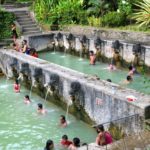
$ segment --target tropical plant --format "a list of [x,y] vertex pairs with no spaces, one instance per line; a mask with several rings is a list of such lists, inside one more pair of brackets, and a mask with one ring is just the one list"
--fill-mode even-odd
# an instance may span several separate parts
[[82,7],[82,0],[60,0],[56,6],[56,7],[51,8],[50,14],[49,21],[51,24],[80,24],[80,23],[84,24],[88,21],[87,20],[85,16],[86,15],[85,12]]
[[102,16],[110,11],[114,11],[117,7],[117,1],[115,0],[110,0],[112,1],[108,0],[89,0],[88,4],[89,8],[88,7],[87,11],[89,14],[90,15],[95,15],[97,17]]
[[143,26],[150,27],[150,0],[143,0],[143,2],[139,2],[136,4],[135,4],[139,9],[134,10],[137,12],[133,13],[133,17],[132,18],[136,20],[137,24],[139,24],[139,26]]
[[11,35],[11,25],[13,22],[15,18],[13,14],[11,13],[0,10],[0,21],[1,19],[0,24],[0,39],[8,38],[9,37],[10,39]]
[[127,22],[126,18],[126,14],[121,12],[110,12],[108,13],[101,18],[101,22],[102,26],[114,27],[121,26],[125,25]]
[[90,16],[92,17],[88,17],[87,21],[88,19],[88,23],[91,27],[92,26],[100,27],[101,25],[101,19],[99,18],[94,17],[96,16]]

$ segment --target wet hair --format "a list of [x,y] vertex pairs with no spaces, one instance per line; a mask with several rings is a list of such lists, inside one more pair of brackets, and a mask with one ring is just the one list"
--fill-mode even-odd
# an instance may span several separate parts
[[43,105],[40,103],[38,103],[38,108],[43,109]]
[[68,136],[67,135],[63,135],[62,138],[62,139],[67,140],[68,140]]
[[19,82],[16,78],[15,83],[18,84],[19,84]]
[[23,40],[24,43],[27,44],[27,40]]
[[133,69],[133,66],[130,65],[128,68],[130,71]]
[[52,150],[52,147],[51,147],[53,144],[53,142],[50,138],[48,141],[47,139],[46,145],[44,149],[45,150]]
[[111,79],[107,79],[108,82],[112,82]]
[[25,95],[25,98],[28,99],[29,99],[29,95]]
[[63,119],[62,120],[66,121],[66,119],[64,115],[59,116]]
[[93,55],[95,53],[92,51],[90,51],[90,54]]
[[104,128],[104,126],[102,124],[97,126],[97,130],[98,132],[103,131],[101,132],[105,131]]
[[15,45],[17,44],[13,43],[13,47],[17,46]]
[[131,81],[132,79],[132,77],[130,76],[128,76],[126,77],[127,81]]
[[74,146],[79,147],[80,147],[80,139],[78,137],[74,137],[76,138],[73,138],[73,142]]
[[88,144],[87,143],[83,143],[82,146],[87,146]]

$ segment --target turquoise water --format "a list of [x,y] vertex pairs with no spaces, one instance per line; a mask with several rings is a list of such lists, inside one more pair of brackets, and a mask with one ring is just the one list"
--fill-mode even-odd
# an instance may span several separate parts
[[[85,142],[89,143],[95,141],[96,134],[95,130],[86,124],[81,121],[77,120],[71,115],[68,116],[69,124],[68,128],[62,128],[58,126],[60,115],[65,115],[66,112],[60,108],[49,102],[44,101],[43,99],[33,93],[31,99],[33,104],[27,105],[23,103],[24,96],[30,92],[30,91],[21,86],[21,93],[13,93],[13,81],[6,82],[5,78],[0,78],[0,150],[42,150],[46,142],[49,138],[53,140],[55,144],[56,150],[62,150],[59,145],[60,140],[63,134],[67,134],[69,137],[69,139],[73,139],[75,136],[80,137],[81,142]],[[42,103],[47,110],[49,114],[43,115],[37,114],[36,110],[38,102]]]
[[[125,80],[128,72],[124,70],[109,71],[108,68],[108,64],[97,62],[96,65],[89,65],[89,61],[86,59],[80,60],[79,57],[74,56],[67,54],[66,53],[64,57],[64,54],[59,52],[55,52],[55,54],[52,52],[40,52],[39,54],[39,58],[43,59],[56,64],[72,69],[86,74],[93,75],[97,74],[100,78],[101,79],[105,80],[110,79],[115,83],[120,84]],[[126,86],[128,87],[144,93],[146,94],[150,94],[150,82],[148,82],[144,83],[145,79],[144,76],[138,75],[134,75],[134,81],[129,85]],[[150,77],[146,77],[149,79],[150,81]]]

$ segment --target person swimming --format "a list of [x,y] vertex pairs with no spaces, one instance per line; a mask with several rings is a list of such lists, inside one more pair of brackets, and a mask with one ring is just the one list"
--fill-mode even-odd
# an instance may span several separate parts
[[20,91],[20,85],[17,79],[14,84],[14,91],[17,93],[21,92]]
[[37,107],[38,105],[37,112],[41,114],[46,114],[47,112],[47,110],[43,108],[43,106],[40,102],[39,104],[38,102]]
[[31,102],[31,101],[28,95],[27,94],[24,98],[24,103],[26,104],[30,104]]
[[65,128],[66,126],[67,128],[67,123],[66,119],[64,115],[61,115],[60,118],[60,126]]

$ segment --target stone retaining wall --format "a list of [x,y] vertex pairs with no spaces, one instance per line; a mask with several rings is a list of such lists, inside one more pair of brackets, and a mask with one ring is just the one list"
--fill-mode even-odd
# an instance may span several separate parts
[[[52,74],[56,74],[59,76],[58,87],[57,85],[59,95],[63,98],[62,100],[66,103],[71,104],[70,94],[69,91],[72,90],[71,84],[74,82],[78,82],[81,86],[80,85],[80,90],[75,93],[78,98],[78,104],[83,107],[78,108],[80,113],[80,109],[84,109],[90,118],[97,124],[103,123],[104,125],[108,126],[111,121],[115,120],[120,119],[120,120],[114,122],[123,126],[125,130],[130,131],[134,131],[139,130],[143,128],[143,124],[145,109],[148,105],[149,107],[150,100],[149,96],[137,92],[133,90],[127,89],[122,88],[115,84],[106,82],[102,80],[93,79],[86,75],[82,73],[68,69],[52,63],[47,62],[47,61],[36,58],[11,50],[0,50],[0,66],[5,74],[12,76],[11,68],[12,64],[16,67],[18,73],[21,72],[23,64],[27,63],[29,68],[29,73],[26,73],[27,76],[29,76],[33,83],[35,72],[38,68],[42,69],[41,84],[44,88],[44,85],[52,80],[51,77]],[[133,95],[138,98],[137,100],[129,103],[125,97],[129,95]],[[121,119],[123,117],[127,118]],[[114,90],[115,87],[115,92]]]

